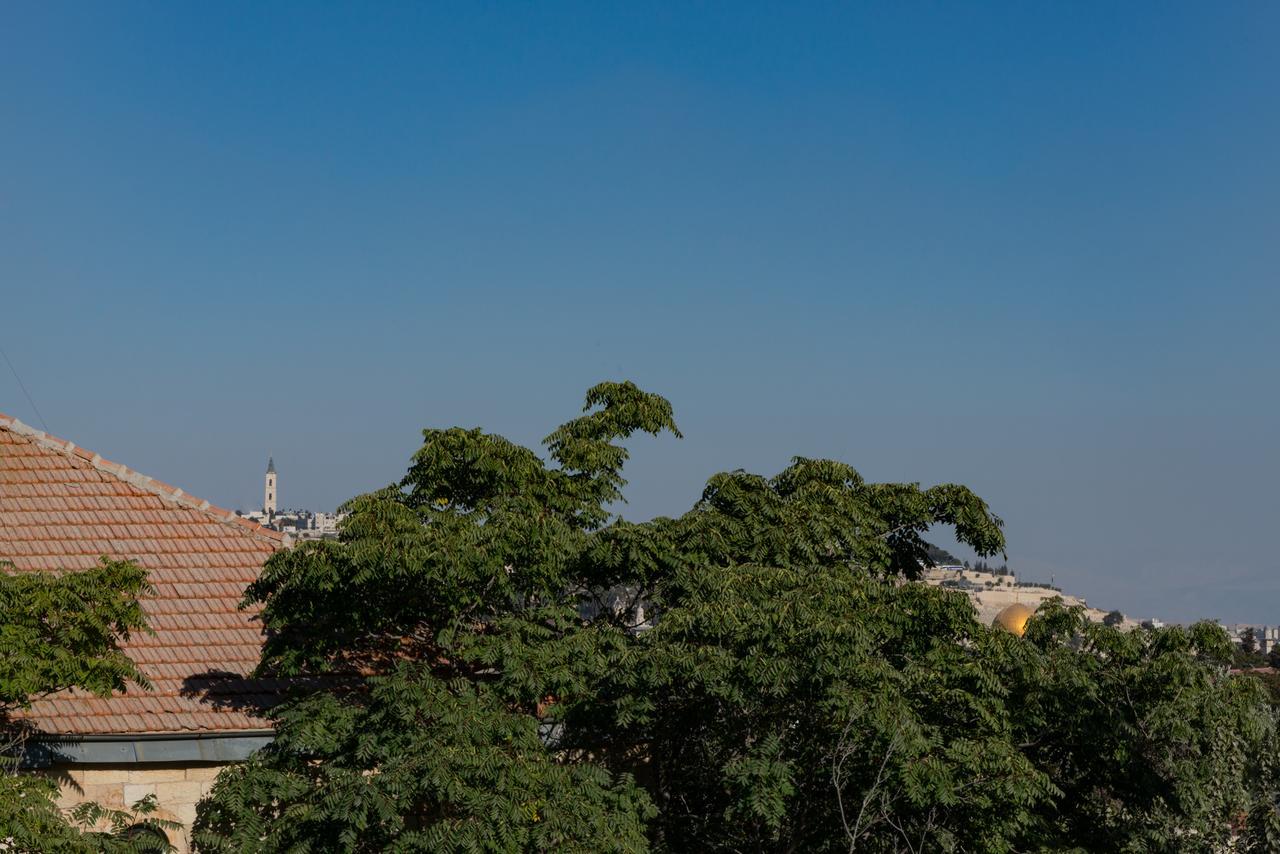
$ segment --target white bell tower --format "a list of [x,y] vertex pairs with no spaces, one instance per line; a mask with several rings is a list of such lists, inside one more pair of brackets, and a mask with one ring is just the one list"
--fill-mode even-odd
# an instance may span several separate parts
[[274,516],[277,508],[277,476],[273,459],[269,457],[269,460],[265,475],[264,498],[263,510],[269,519]]

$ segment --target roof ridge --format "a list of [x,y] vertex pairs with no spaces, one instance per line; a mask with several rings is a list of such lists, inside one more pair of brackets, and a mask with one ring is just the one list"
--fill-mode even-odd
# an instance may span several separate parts
[[81,459],[97,470],[170,502],[199,511],[224,524],[238,527],[282,545],[289,546],[289,539],[285,533],[271,529],[197,497],[186,494],[183,490],[131,469],[122,464],[103,459],[101,455],[32,427],[13,417],[0,412],[0,430],[6,430],[25,437],[41,447]]

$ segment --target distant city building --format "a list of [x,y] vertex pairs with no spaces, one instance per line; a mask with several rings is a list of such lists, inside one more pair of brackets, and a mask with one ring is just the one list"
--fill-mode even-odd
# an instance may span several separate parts
[[337,532],[338,524],[348,514],[342,513],[330,513],[318,512],[314,514],[314,523],[313,530],[322,535],[330,534],[336,536]]
[[293,509],[279,510],[278,505],[279,494],[278,477],[273,458],[269,458],[264,480],[263,506],[261,510],[237,513],[243,517],[255,521],[273,530],[285,533],[291,541],[326,539],[337,539],[339,525],[347,514],[318,512],[305,509]]
[[269,520],[275,513],[277,508],[277,477],[273,459],[270,456],[265,475],[263,511]]
[[1272,626],[1252,624],[1234,624],[1222,626],[1227,632],[1232,642],[1238,646],[1242,645],[1247,633],[1252,630],[1256,652],[1265,655],[1280,644],[1280,626]]

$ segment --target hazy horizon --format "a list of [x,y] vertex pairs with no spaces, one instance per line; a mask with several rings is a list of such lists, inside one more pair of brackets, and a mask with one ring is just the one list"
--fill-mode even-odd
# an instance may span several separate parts
[[[686,511],[712,473],[738,467],[773,475],[795,455],[843,459],[872,480],[966,483],[1006,521],[1010,565],[1106,608],[1141,616],[1280,624],[1280,562],[1270,544],[1278,430],[1280,230],[1279,7],[1172,4],[1151,10],[1102,4],[961,7],[725,4],[686,8],[624,7],[158,6],[125,3],[107,6],[13,5],[0,14],[0,307],[0,340],[52,432],[226,507],[256,509],[268,455],[280,470],[280,506],[331,509],[350,496],[400,478],[425,426],[479,426],[530,446],[580,410],[584,390],[602,379],[629,379],[672,400],[684,438],[634,439],[625,517],[637,519]],[[0,411],[42,427],[7,366],[0,365]]]

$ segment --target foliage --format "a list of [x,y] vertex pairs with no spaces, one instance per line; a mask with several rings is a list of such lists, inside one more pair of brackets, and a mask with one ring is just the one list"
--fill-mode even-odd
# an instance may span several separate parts
[[1050,782],[1013,745],[999,673],[977,652],[989,633],[975,622],[966,597],[924,586],[899,584],[837,566],[800,568],[741,565],[725,569],[691,568],[681,572],[666,595],[671,605],[655,628],[642,637],[646,662],[638,671],[617,667],[605,698],[617,711],[612,727],[643,748],[630,751],[648,757],[647,783],[661,807],[654,837],[665,850],[898,850],[905,845],[989,851],[1007,850],[1028,820],[1026,806],[1044,802],[1054,793]]
[[960,565],[962,560],[948,551],[931,543],[926,544],[928,560],[931,565]]
[[274,557],[246,599],[265,603],[264,618],[272,633],[264,652],[264,667],[292,675],[324,674],[330,690],[297,698],[275,710],[279,738],[256,761],[220,779],[196,821],[197,839],[205,850],[520,850],[634,851],[645,848],[643,824],[653,807],[635,781],[583,756],[569,763],[544,743],[538,711],[549,697],[569,702],[600,678],[609,647],[623,646],[626,632],[609,626],[590,631],[577,614],[584,589],[604,590],[603,570],[584,557],[624,483],[620,472],[628,453],[613,441],[635,432],[676,431],[668,402],[626,383],[605,383],[588,392],[586,413],[547,437],[553,468],[531,451],[479,430],[429,430],[402,483],[354,501],[341,544],[318,543]]
[[1231,656],[1231,666],[1237,669],[1250,669],[1268,666],[1269,662],[1268,657],[1261,654],[1257,649],[1256,641],[1250,649],[1243,644],[1233,644]]
[[1273,709],[1280,709],[1280,673],[1273,668],[1260,668],[1240,672],[1242,676],[1255,679],[1263,685],[1267,692],[1268,697]]
[[1247,627],[1241,635],[1240,647],[1243,652],[1249,655],[1255,654],[1258,650],[1258,646],[1255,629],[1252,627]]
[[677,567],[646,592],[662,616],[654,629],[637,637],[627,655],[607,668],[601,695],[565,709],[568,729],[586,749],[644,757],[645,782],[660,807],[652,837],[669,850],[845,850],[851,843],[871,850],[921,835],[992,851],[1022,820],[1003,806],[1005,799],[1034,801],[1049,795],[1048,783],[1008,744],[998,680],[966,647],[983,634],[965,596],[897,581],[917,574],[928,553],[919,536],[933,524],[954,524],[959,538],[984,554],[1003,546],[998,520],[964,487],[866,484],[854,469],[840,463],[799,458],[772,480],[740,472],[714,476],[694,509],[676,522],[659,522]]
[[1043,605],[1019,642],[1007,637],[1012,721],[1025,755],[1047,774],[1062,792],[1052,811],[1039,816],[1032,840],[1046,850],[1206,852],[1228,850],[1243,815],[1273,811],[1277,784],[1266,775],[1266,764],[1276,751],[1275,720],[1259,683],[1227,674],[1232,648],[1224,629],[1212,624],[1127,631],[1087,621],[1081,608],[1065,608],[1057,598]]
[[1104,625],[1111,627],[1118,627],[1122,625],[1124,621],[1124,614],[1118,610],[1112,610],[1105,615],[1102,621]]
[[121,650],[118,641],[127,640],[131,632],[145,628],[145,619],[137,597],[148,590],[144,571],[129,562],[104,561],[100,567],[86,571],[61,574],[0,572],[0,703],[0,714],[7,715],[16,709],[28,707],[31,698],[75,686],[99,695],[121,690],[130,682],[145,686],[146,680]]
[[1002,564],[998,567],[987,564],[985,560],[978,559],[974,564],[973,568],[975,571],[987,573],[999,576],[1004,576],[1010,574],[1007,564]]
[[46,777],[10,773],[0,775],[0,850],[20,853],[53,852],[60,854],[149,854],[174,850],[163,835],[163,830],[179,828],[177,823],[155,817],[156,803],[152,794],[124,810],[107,809],[92,803],[80,804],[68,813],[57,806],[58,787],[55,781]]
[[46,777],[18,773],[18,762],[24,743],[34,734],[15,712],[29,708],[33,699],[75,686],[103,697],[132,683],[146,686],[146,680],[119,647],[134,632],[146,630],[145,616],[137,598],[150,590],[144,570],[127,561],[104,561],[97,569],[67,573],[18,573],[0,566],[0,596],[0,737],[4,738],[0,761],[0,849],[24,852],[144,852],[168,850],[168,845],[147,830],[173,826],[152,816],[154,799],[143,799],[128,810],[109,810],[89,802],[67,813],[57,806],[57,783]]
[[1260,851],[1275,834],[1274,719],[1258,683],[1228,676],[1226,636],[1210,626],[1130,632],[1086,623],[1080,610],[1046,604],[1023,639],[980,625],[964,595],[911,583],[931,556],[924,534],[942,524],[982,557],[1004,550],[1000,520],[964,486],[867,483],[847,464],[799,458],[773,478],[737,471],[714,475],[689,513],[635,525],[609,513],[622,494],[623,438],[634,432],[676,431],[668,402],[626,383],[604,383],[588,392],[586,412],[546,438],[549,459],[481,430],[428,430],[402,482],[354,500],[339,542],[311,543],[273,557],[245,601],[260,605],[269,634],[260,671],[294,678],[298,691],[273,711],[278,739],[246,764],[223,773],[199,812],[196,841],[203,851],[742,851],[900,851],[1215,850],[1234,833]]
[[599,766],[556,762],[539,737],[539,723],[534,716],[510,713],[493,692],[465,680],[445,681],[419,663],[400,662],[388,676],[374,677],[367,695],[342,698],[319,693],[289,706],[279,717],[280,739],[250,762],[221,775],[214,798],[202,814],[197,837],[203,851],[444,850],[516,850],[625,852],[643,849],[644,839],[637,819],[652,812],[644,793],[625,779],[615,780]]

